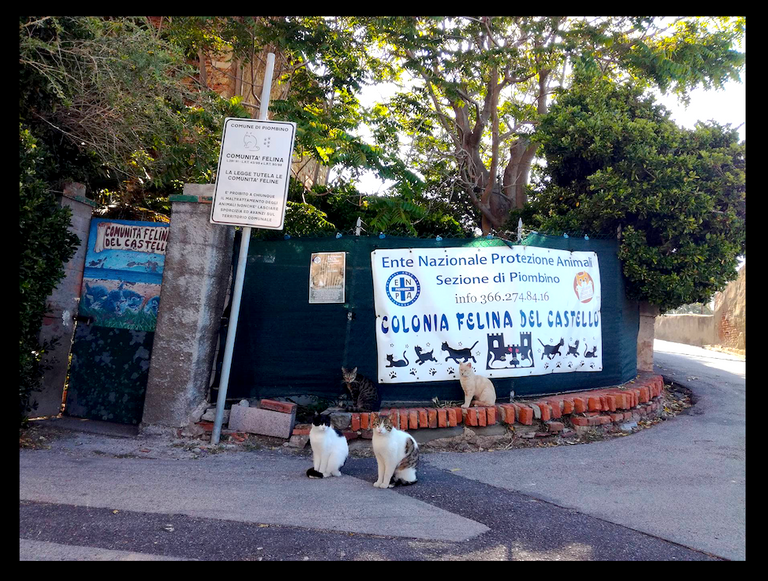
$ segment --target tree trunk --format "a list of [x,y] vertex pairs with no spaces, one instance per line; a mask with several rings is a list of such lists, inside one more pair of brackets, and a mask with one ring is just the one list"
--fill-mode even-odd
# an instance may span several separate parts
[[653,372],[653,351],[655,332],[655,321],[660,312],[658,307],[646,302],[640,302],[639,308],[640,320],[639,329],[637,339],[637,372]]

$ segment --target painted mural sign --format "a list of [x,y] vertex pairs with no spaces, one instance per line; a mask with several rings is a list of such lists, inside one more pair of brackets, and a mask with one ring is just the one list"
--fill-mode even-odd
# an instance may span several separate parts
[[165,255],[167,239],[169,232],[168,228],[160,228],[156,226],[134,225],[112,222],[99,222],[97,226],[96,235],[93,251],[98,254],[105,250],[128,250],[146,253]]
[[528,246],[496,246],[420,249],[377,249],[371,253],[375,308],[379,383],[425,382],[457,379],[459,364],[470,360],[478,374],[493,378],[602,370],[601,289],[597,255],[593,252],[575,252]]
[[80,317],[92,317],[92,323],[99,326],[147,331],[155,331],[169,228],[168,224],[117,220],[92,219],[84,272],[79,309]]

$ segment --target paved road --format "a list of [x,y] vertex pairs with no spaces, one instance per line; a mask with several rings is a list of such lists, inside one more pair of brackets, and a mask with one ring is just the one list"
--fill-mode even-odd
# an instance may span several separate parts
[[[267,450],[216,454],[196,459],[140,458],[141,453],[117,454],[94,450],[83,454],[75,445],[20,451],[20,557],[24,560],[503,560],[745,560],[744,363],[702,350],[680,354],[680,345],[657,343],[657,371],[694,390],[698,400],[693,412],[624,438],[584,445],[467,454],[449,453],[423,454],[418,485],[381,491],[372,486],[376,472],[374,459],[349,459],[341,479],[309,480],[304,475],[309,459]],[[108,449],[104,437],[94,445]],[[136,444],[123,437],[119,443]]]

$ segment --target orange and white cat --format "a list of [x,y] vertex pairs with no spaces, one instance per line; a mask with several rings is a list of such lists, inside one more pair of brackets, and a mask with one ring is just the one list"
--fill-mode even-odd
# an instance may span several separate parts
[[475,375],[471,362],[466,362],[459,365],[460,384],[465,395],[465,401],[461,408],[468,408],[474,397],[475,401],[473,405],[494,405],[496,398],[495,388],[489,378],[483,376]]

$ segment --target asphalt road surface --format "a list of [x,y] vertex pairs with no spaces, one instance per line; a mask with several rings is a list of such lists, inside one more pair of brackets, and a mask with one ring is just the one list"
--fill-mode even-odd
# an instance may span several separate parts
[[71,433],[45,449],[20,451],[20,559],[25,560],[526,560],[612,561],[745,560],[745,407],[744,362],[733,357],[676,344],[657,342],[655,360],[660,374],[692,389],[697,401],[690,412],[626,437],[581,445],[488,452],[422,454],[417,485],[386,490],[375,489],[376,467],[374,458],[349,459],[340,478],[317,480],[305,478],[310,458],[268,450],[226,452],[190,458],[150,440]]

